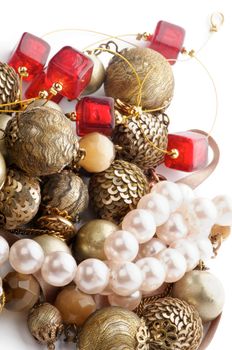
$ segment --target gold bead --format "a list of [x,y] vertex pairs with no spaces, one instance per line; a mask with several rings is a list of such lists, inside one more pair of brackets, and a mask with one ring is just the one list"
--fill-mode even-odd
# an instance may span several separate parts
[[189,305],[184,301],[174,298],[167,297],[158,299],[146,304],[146,306],[143,311],[143,317],[150,333],[150,349],[174,350],[183,350],[187,349],[192,350],[197,350],[201,342],[203,334],[203,329],[202,322],[197,312],[194,307]]
[[84,89],[83,95],[87,95],[91,94],[95,92],[100,88],[104,81],[105,75],[105,69],[103,64],[99,58],[99,56],[98,56],[93,53],[85,53],[93,62],[94,63],[92,75],[91,74],[91,79],[88,85],[85,90]]
[[[126,58],[134,67],[142,83],[147,75],[147,78],[143,85],[141,105],[144,109],[153,109],[169,105],[173,96],[174,84],[174,79],[171,66],[164,57],[154,50],[147,48],[128,48],[121,51],[120,54]],[[134,73],[129,65],[119,57],[116,56],[112,58],[106,71],[105,88],[106,95],[111,97],[118,98],[124,102],[133,105],[137,105],[139,90],[138,82]]]
[[78,139],[74,132],[70,121],[59,111],[52,108],[42,107],[38,107],[20,114],[20,117],[15,116],[8,122],[6,130],[6,143],[8,148],[8,152],[14,163],[21,169],[30,175],[35,176],[41,176],[50,175],[58,172],[71,163],[77,155],[79,147]]
[[170,157],[174,159],[177,159],[179,156],[179,151],[176,149],[172,149],[170,152]]
[[104,251],[104,243],[106,238],[115,231],[118,230],[118,226],[113,223],[109,221],[105,220],[95,219],[90,221],[86,224],[81,227],[77,233],[75,241],[73,245],[73,250],[75,258],[79,261],[90,258],[96,258],[102,260],[107,260]]
[[63,330],[62,318],[60,313],[57,308],[48,303],[45,303],[34,306],[29,313],[28,318],[28,326],[31,333],[33,337],[42,344],[46,344],[49,350],[54,350],[55,346],[54,344],[61,334]]
[[45,90],[41,90],[43,91],[40,91],[38,95],[40,98],[41,99],[46,99],[49,95],[49,93]]
[[71,251],[67,244],[62,240],[58,238],[51,235],[45,234],[34,238],[35,241],[40,244],[44,252],[45,256],[53,252],[60,251],[67,252],[65,253],[71,254]]
[[149,193],[149,185],[147,180],[141,169],[134,164],[120,160],[115,160],[106,171],[93,175],[90,180],[89,187],[90,203],[97,214],[100,218],[115,222],[116,224],[120,223],[121,219],[132,209],[136,208],[137,204],[141,197],[148,193]]
[[214,225],[211,230],[210,239],[216,239],[220,237],[223,240],[227,239],[229,236],[231,232],[231,228],[230,226],[226,226]]
[[184,300],[194,306],[197,310],[203,322],[207,322],[211,321],[217,317],[222,311],[224,303],[225,298],[224,291],[223,287],[220,281],[212,274],[206,271],[193,270],[185,274],[185,275],[182,279],[175,283],[173,287],[173,296],[180,299]]
[[169,120],[167,115],[158,113],[154,115],[149,113],[142,112],[138,117],[134,115],[128,117],[124,123],[123,120],[123,114],[118,111],[115,111],[116,123],[117,124],[113,133],[113,142],[122,148],[117,153],[119,158],[133,163],[137,165],[142,169],[145,170],[156,167],[164,161],[164,152],[167,148],[168,138],[168,130]]
[[42,192],[42,199],[41,203],[43,208],[44,215],[49,215],[53,213],[57,210],[61,212],[65,212],[69,216],[72,221],[76,221],[81,213],[88,207],[89,196],[88,193],[88,187],[84,183],[80,177],[72,171],[65,170],[61,172],[50,176],[45,179],[45,181]]
[[66,218],[62,216],[58,215],[47,215],[40,217],[37,221],[38,226],[42,229],[48,231],[50,231],[50,234],[62,240],[67,241],[68,241],[73,238],[76,234],[76,230],[74,224]]
[[[138,345],[137,334],[141,329],[142,323],[138,316],[132,312],[122,308],[116,307],[107,307],[97,311],[89,317],[83,326],[79,339],[79,350],[102,350],[117,349],[136,350]],[[146,344],[147,339],[144,339],[144,344]],[[141,350],[146,349],[144,346],[144,348],[140,347]]]
[[18,227],[31,221],[38,211],[40,203],[41,198],[39,181],[35,177],[31,177],[19,170],[13,169],[8,169],[6,180],[3,187],[0,192],[0,221],[4,228],[9,229],[14,229]]
[[[20,85],[19,76],[12,67],[4,63],[0,63],[0,105],[14,102],[18,100],[20,95],[20,91],[19,87]],[[2,106],[1,109],[8,110],[17,109],[17,104],[13,105],[7,106]]]
[[12,117],[9,115],[5,114],[1,114],[0,117],[0,152],[4,157],[9,155],[8,154],[7,148],[5,142],[5,137],[4,132],[6,128],[7,124]]

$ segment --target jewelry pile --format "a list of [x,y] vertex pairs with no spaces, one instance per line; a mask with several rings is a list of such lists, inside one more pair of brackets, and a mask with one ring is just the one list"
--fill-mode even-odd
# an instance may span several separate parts
[[[0,281],[0,309],[28,313],[28,328],[36,340],[53,350],[58,339],[73,342],[78,350],[202,350],[206,348],[220,319],[224,303],[224,292],[222,284],[205,266],[208,260],[215,257],[222,242],[229,236],[232,223],[232,199],[225,195],[219,195],[212,199],[197,197],[194,191],[216,168],[219,158],[219,149],[211,135],[201,130],[191,130],[170,134],[168,130],[170,121],[166,114],[174,93],[174,79],[172,67],[181,52],[201,63],[193,50],[188,52],[183,46],[185,34],[184,28],[160,20],[153,35],[141,34],[136,39],[147,41],[147,47],[124,48],[119,51],[117,44],[112,40],[93,49],[82,52],[66,45],[54,55],[46,65],[51,46],[43,39],[29,33],[24,33],[7,63],[0,64],[0,267],[10,265],[9,271]],[[164,163],[167,168],[193,173],[175,183],[158,174],[156,168]],[[77,101],[75,112],[63,111],[58,103],[64,98]],[[98,56],[109,52],[113,56],[106,69]],[[223,14],[211,16],[211,32],[217,31],[216,17],[223,23]],[[104,85],[105,96],[92,95]],[[207,159],[210,146],[214,154],[212,162]],[[74,132],[73,121],[77,124]]]

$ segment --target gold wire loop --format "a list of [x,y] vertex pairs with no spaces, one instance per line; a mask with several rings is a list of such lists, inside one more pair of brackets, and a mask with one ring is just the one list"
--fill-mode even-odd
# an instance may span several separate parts
[[136,40],[140,41],[141,40],[145,41],[149,41],[149,40],[152,36],[153,35],[147,32],[143,32],[145,33],[138,33],[136,37]]
[[218,31],[220,28],[224,23],[224,19],[225,19],[223,14],[220,12],[216,12],[212,14],[210,18],[211,27],[210,28],[210,32],[218,32]]

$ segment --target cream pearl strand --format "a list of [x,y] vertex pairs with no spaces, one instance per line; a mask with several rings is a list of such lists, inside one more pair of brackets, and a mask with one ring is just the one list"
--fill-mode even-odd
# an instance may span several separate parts
[[168,181],[162,181],[153,187],[151,193],[141,198],[137,207],[126,215],[122,222],[122,229],[115,232],[106,239],[104,248],[108,261],[104,262],[97,259],[86,259],[77,266],[75,260],[70,254],[63,252],[53,252],[45,257],[42,249],[38,243],[30,239],[22,239],[14,243],[10,249],[4,237],[0,237],[0,266],[8,260],[14,269],[18,272],[26,274],[31,274],[40,270],[44,280],[51,285],[62,287],[74,280],[79,289],[88,294],[99,294],[108,295],[109,301],[113,305],[126,305],[130,309],[141,300],[141,296],[154,292],[165,282],[176,282],[188,271],[194,270],[200,259],[205,260],[211,258],[213,254],[212,246],[208,237],[213,224],[224,226],[232,225],[232,200],[227,196],[216,196],[213,201],[203,198],[196,198],[192,189],[184,184],[178,184]]

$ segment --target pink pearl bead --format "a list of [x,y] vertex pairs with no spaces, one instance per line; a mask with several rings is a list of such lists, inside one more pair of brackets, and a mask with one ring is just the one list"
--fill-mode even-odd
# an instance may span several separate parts
[[29,239],[21,239],[14,243],[11,248],[9,258],[10,263],[14,270],[20,273],[25,274],[32,274],[38,271],[41,267],[43,263],[44,259],[44,255],[43,250],[39,244],[33,240]]
[[168,247],[160,240],[156,238],[152,238],[151,240],[146,243],[140,245],[139,251],[139,255],[141,258],[144,257],[155,257],[158,253]]
[[195,244],[199,252],[200,258],[201,260],[205,261],[210,259],[214,256],[212,244],[210,240],[211,239],[206,238],[202,238],[198,237],[194,239],[189,240],[191,241]]
[[125,261],[133,261],[137,255],[138,253],[139,247],[138,242],[134,236],[129,232],[121,230],[119,230],[113,233],[105,240],[104,249],[106,255],[109,260],[122,262]]
[[169,284],[167,283],[163,283],[161,287],[154,291],[150,292],[145,292],[143,291],[142,293],[143,297],[147,297],[159,295],[163,293],[164,293],[167,288]]
[[203,232],[208,232],[211,228],[216,222],[217,214],[217,210],[215,204],[210,200],[206,198],[195,198],[189,205],[186,209],[186,217],[189,223],[188,225],[190,229],[190,231],[198,233]]
[[74,280],[78,288],[83,292],[89,294],[100,294],[106,288],[109,283],[110,271],[106,264],[100,260],[96,259],[87,259],[78,264],[76,275]]
[[140,304],[142,297],[142,293],[139,291],[137,291],[132,294],[133,295],[127,296],[120,296],[116,294],[112,294],[108,296],[109,304],[112,306],[117,306],[125,308],[132,311],[133,310]]
[[189,240],[185,239],[181,239],[174,242],[169,246],[174,249],[175,249],[181,253],[184,257],[186,261],[187,265],[187,271],[191,271],[192,270],[198,265],[200,258],[199,250],[195,244]]
[[138,241],[140,243],[144,243],[150,240],[154,235],[156,231],[156,224],[153,216],[148,210],[140,209],[136,209],[131,211],[124,217],[124,218],[122,222],[122,229],[128,231],[134,235]]
[[143,282],[140,288],[141,291],[150,292],[151,292],[158,289],[164,282],[166,274],[166,272],[162,264],[158,259],[151,257],[146,257],[148,258],[144,258],[137,261],[136,264],[140,269],[142,273],[143,278]]
[[45,258],[41,271],[43,279],[49,284],[53,286],[61,287],[66,285],[70,283],[74,278],[76,272],[76,268],[77,268],[75,259],[68,253],[60,251],[56,252],[53,252],[47,255]]
[[156,225],[159,226],[165,223],[168,219],[170,215],[170,206],[168,201],[167,198],[157,193],[153,192],[142,197],[138,203],[137,208],[140,209],[145,209],[150,211],[155,219]]
[[173,283],[177,281],[183,277],[186,271],[187,267],[187,265],[184,256],[175,249],[169,248],[167,248],[158,254],[158,258],[162,263],[166,269],[166,275],[165,282],[169,283]]
[[223,226],[231,226],[232,224],[232,198],[226,195],[219,195],[213,199],[213,201],[217,209],[218,213],[216,221],[217,224]]
[[167,223],[161,226],[157,229],[157,235],[160,240],[168,245],[170,245],[172,242],[186,237],[188,233],[188,228],[186,224],[185,223],[183,216],[179,213],[172,213]]
[[185,205],[189,203],[193,200],[195,199],[195,194],[191,187],[187,185],[182,183],[178,183],[178,186],[181,192],[183,199],[182,205]]
[[9,245],[7,241],[1,236],[0,237],[0,266],[6,262],[8,260],[9,256]]
[[128,296],[132,294],[136,291],[139,290],[142,284],[142,274],[140,270],[134,263],[129,262],[125,262],[115,267],[111,270],[111,281],[110,281],[112,289],[116,294],[123,296]]
[[153,186],[152,191],[152,193],[155,192],[160,194],[164,196],[168,200],[171,212],[175,212],[181,205],[183,201],[183,199],[181,191],[179,187],[176,183],[168,181],[162,181]]

